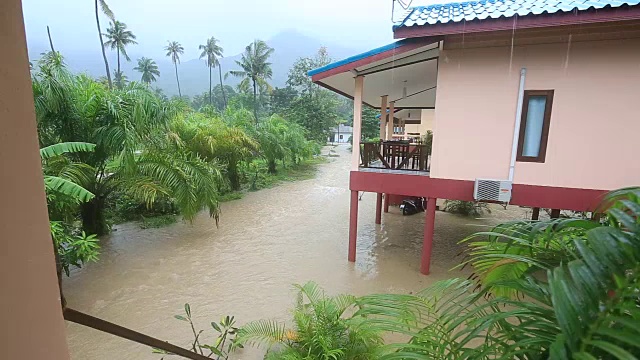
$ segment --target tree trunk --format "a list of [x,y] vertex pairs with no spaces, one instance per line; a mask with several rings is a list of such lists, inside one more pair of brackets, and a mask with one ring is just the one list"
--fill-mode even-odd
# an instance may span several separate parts
[[235,191],[240,190],[241,186],[240,185],[240,180],[238,172],[237,163],[233,163],[231,161],[227,167],[227,171],[230,183],[231,189]]
[[252,79],[253,87],[254,108],[254,114],[256,125],[258,124],[258,111],[257,92],[256,81]]
[[119,47],[115,48],[117,49],[117,70],[118,74],[119,74],[121,70],[120,69],[120,54]]
[[82,204],[81,209],[81,214],[83,226],[83,231],[88,234],[95,234],[99,237],[108,233],[108,228],[104,213],[104,199],[98,196],[97,196],[88,202]]
[[227,105],[227,101],[225,91],[223,86],[223,82],[221,69],[221,65],[219,63],[218,65],[219,71],[219,75],[220,83],[223,99],[223,110],[225,110]]
[[268,162],[268,172],[271,174],[277,174],[276,163],[275,159],[269,159]]
[[101,49],[105,66],[108,83],[109,89],[112,89],[112,81],[111,79],[109,66],[104,47],[100,25],[99,18],[98,0],[94,0],[95,6],[95,14]]
[[55,53],[55,51],[51,36],[49,26],[47,26],[47,32],[50,46],[51,50],[51,51]]
[[209,67],[209,94],[210,106],[212,106],[212,69],[210,65]]
[[179,92],[179,97],[181,97],[181,91],[180,86],[178,73],[177,66],[177,62],[174,62],[175,69],[175,73],[177,82],[177,84]]

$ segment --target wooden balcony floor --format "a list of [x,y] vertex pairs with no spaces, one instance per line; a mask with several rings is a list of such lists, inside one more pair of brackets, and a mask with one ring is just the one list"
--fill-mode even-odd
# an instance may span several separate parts
[[377,168],[370,168],[360,167],[359,170],[360,172],[381,173],[400,174],[405,175],[428,176],[430,175],[430,173],[426,171],[417,171],[397,169]]

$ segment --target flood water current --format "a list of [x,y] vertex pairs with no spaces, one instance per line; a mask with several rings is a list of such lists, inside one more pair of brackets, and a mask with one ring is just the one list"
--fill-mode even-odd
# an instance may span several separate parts
[[[141,229],[137,223],[120,224],[111,235],[103,239],[100,259],[64,279],[64,291],[70,307],[181,346],[188,347],[191,331],[188,324],[174,319],[173,315],[182,313],[184,303],[190,303],[196,325],[203,329],[210,329],[209,323],[225,315],[234,315],[239,323],[265,318],[288,321],[295,296],[291,284],[314,280],[330,294],[347,293],[358,295],[383,292],[408,293],[423,289],[435,281],[453,277],[466,277],[469,272],[449,269],[460,263],[458,241],[468,235],[502,221],[526,216],[525,210],[512,206],[508,210],[492,205],[492,213],[479,220],[438,211],[436,215],[431,275],[425,276],[418,273],[424,222],[424,213],[405,217],[394,207],[383,217],[382,226],[374,223],[376,194],[364,193],[359,205],[358,247],[356,263],[347,262],[349,214],[349,180],[350,153],[346,144],[335,148],[336,157],[319,167],[316,178],[287,183],[276,187],[246,194],[244,198],[223,204],[219,228],[204,212],[192,224],[182,222],[160,229]],[[161,359],[147,347],[75,324],[67,323],[68,342],[74,360]],[[261,359],[263,351],[248,349],[234,355],[234,359]],[[213,336],[208,330],[203,337]]]

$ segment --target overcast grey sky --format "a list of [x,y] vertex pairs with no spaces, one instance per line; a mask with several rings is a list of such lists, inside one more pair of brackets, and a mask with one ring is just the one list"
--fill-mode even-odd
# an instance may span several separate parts
[[[214,36],[220,40],[226,55],[233,55],[242,51],[245,45],[257,37],[266,40],[283,30],[292,29],[330,43],[358,49],[366,49],[392,42],[391,0],[106,0],[117,19],[126,23],[138,38],[139,44],[135,51],[151,57],[164,56],[162,48],[169,39],[179,41],[185,48],[185,60],[197,58],[198,54],[197,46],[205,42],[206,37]],[[31,46],[47,44],[46,25],[50,25],[55,45],[62,52],[74,52],[80,50],[99,51],[94,14],[93,0],[23,0],[27,36]],[[108,22],[104,19],[101,23],[105,32]]]

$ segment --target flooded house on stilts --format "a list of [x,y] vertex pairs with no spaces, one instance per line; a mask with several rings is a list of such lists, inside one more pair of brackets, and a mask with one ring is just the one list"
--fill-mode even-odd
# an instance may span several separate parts
[[[640,0],[619,1],[615,0],[495,0],[412,7],[393,28],[395,43],[348,58],[308,72],[314,83],[354,100],[353,148],[350,181],[351,200],[348,260],[355,261],[357,245],[358,192],[377,192],[376,223],[383,221],[382,214],[397,195],[427,198],[421,268],[423,274],[429,274],[437,199],[496,202],[535,208],[549,208],[556,217],[560,210],[594,211],[606,191],[637,184],[640,179],[640,166],[635,159],[640,131],[640,112],[634,107],[640,96]],[[431,113],[430,128],[433,132],[432,148],[403,135],[410,120],[420,123],[424,116],[408,120],[402,113]],[[361,137],[362,106],[380,109],[380,142],[356,145]]]

